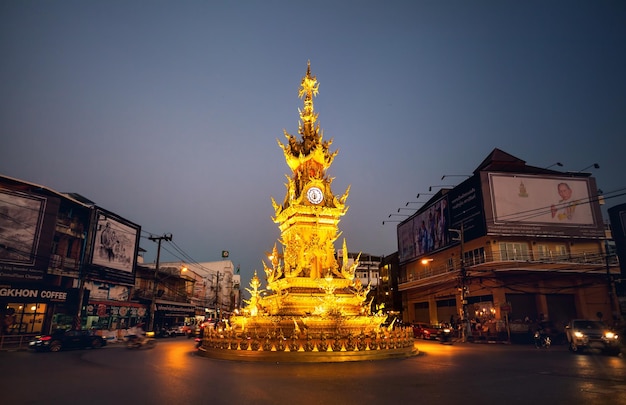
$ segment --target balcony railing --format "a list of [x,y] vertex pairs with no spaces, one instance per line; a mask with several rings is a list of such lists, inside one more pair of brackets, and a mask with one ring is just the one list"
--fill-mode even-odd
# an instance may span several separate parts
[[[543,271],[555,271],[588,272],[593,271],[606,272],[607,264],[613,273],[619,273],[617,256],[613,255],[608,257],[602,253],[584,252],[576,255],[564,255],[548,257],[539,257],[535,260],[521,256],[513,260],[502,260],[499,254],[489,257],[474,258],[465,261],[464,266],[467,271],[512,270]],[[425,279],[460,270],[460,261],[456,260],[452,266],[446,262],[432,261],[427,265],[406,274],[401,274],[399,283],[407,283]]]

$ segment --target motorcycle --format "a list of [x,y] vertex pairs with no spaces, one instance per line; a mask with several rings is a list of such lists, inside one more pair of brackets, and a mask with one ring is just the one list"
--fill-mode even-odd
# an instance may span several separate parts
[[126,347],[129,349],[141,349],[143,348],[150,349],[155,347],[157,342],[155,338],[150,336],[145,336],[129,335],[127,339]]
[[544,348],[546,349],[550,347],[551,343],[551,338],[540,330],[536,330],[534,334],[534,343],[536,348]]

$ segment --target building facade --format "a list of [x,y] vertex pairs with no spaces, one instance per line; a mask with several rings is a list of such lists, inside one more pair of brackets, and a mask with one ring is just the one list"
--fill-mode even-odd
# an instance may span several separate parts
[[553,328],[562,329],[568,320],[574,318],[602,318],[612,324],[621,316],[612,288],[611,279],[620,271],[615,257],[607,254],[607,238],[601,212],[595,180],[589,173],[562,172],[529,166],[526,162],[495,148],[467,180],[452,188],[442,188],[416,212],[397,226],[400,271],[398,287],[402,297],[403,317],[405,322],[448,323],[463,324],[463,330],[474,335],[507,336],[517,333],[527,333],[530,323],[539,322],[549,323]]
[[75,193],[61,193],[43,186],[0,175],[0,314],[2,321],[1,335],[22,335],[48,333],[58,328],[116,328],[141,318],[141,306],[129,303],[129,295],[134,283],[136,262],[140,233],[139,226],[96,205],[91,201]]
[[[160,315],[157,305],[157,319],[163,318],[168,324],[184,322],[190,324],[202,322],[206,319],[219,319],[228,318],[233,311],[239,307],[239,275],[235,275],[232,261],[228,260],[193,263],[179,262],[173,262],[161,263],[159,267],[161,271],[165,270],[174,275],[178,275],[174,279],[184,280],[184,285],[178,285],[178,292],[172,292],[166,295],[172,301],[186,301],[185,310],[180,310],[178,314],[171,313],[168,319]],[[150,268],[154,271],[155,264],[143,265]],[[181,305],[172,302],[168,305]]]

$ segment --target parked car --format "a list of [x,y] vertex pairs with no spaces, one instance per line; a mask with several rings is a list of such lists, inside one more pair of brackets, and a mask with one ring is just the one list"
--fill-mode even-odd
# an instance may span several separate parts
[[436,340],[442,328],[441,325],[433,325],[422,323],[417,323],[413,325],[413,332],[415,338],[420,338],[426,340]]
[[165,325],[155,334],[156,337],[163,338],[175,337],[178,336],[178,330],[177,326],[173,326]]
[[418,323],[420,322],[412,324],[412,326],[414,338],[423,338],[423,332],[425,328],[429,326],[428,324],[424,323]]
[[174,335],[177,336],[183,336],[187,335],[190,328],[189,326],[183,323],[179,323],[181,324],[176,324],[172,329]]
[[101,336],[95,335],[92,331],[86,330],[58,330],[49,335],[36,336],[33,340],[29,342],[29,348],[38,351],[46,351],[57,352],[61,350],[71,349],[94,348],[92,349],[100,348],[106,345],[106,340]]
[[570,352],[577,353],[589,349],[598,349],[605,353],[610,354],[617,355],[621,352],[621,348],[618,334],[613,331],[601,321],[582,319],[573,319],[566,327],[566,334]]

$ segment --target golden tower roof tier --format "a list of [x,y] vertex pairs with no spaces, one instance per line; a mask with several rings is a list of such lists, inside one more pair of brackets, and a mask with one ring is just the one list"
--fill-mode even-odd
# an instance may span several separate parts
[[[313,99],[318,93],[319,85],[308,63],[306,73],[301,82],[299,97],[304,99],[304,107],[300,111],[299,138],[284,131],[287,140],[285,144],[278,142],[284,154],[285,160],[292,173],[287,176],[286,193],[283,203],[279,205],[273,198],[274,220],[280,230],[280,238],[267,255],[268,263],[263,262],[267,285],[265,289],[261,289],[261,281],[255,272],[248,291],[251,296],[241,314],[230,317],[230,326],[225,330],[213,330],[204,339],[201,349],[206,355],[223,358],[292,361],[295,356],[306,361],[334,361],[363,360],[415,354],[411,330],[392,331],[392,327],[380,327],[387,317],[381,313],[371,314],[370,286],[363,286],[354,273],[359,263],[358,258],[351,263],[348,259],[346,240],[342,242],[343,262],[339,264],[334,246],[340,235],[338,224],[348,208],[345,204],[349,191],[349,187],[342,196],[335,196],[331,189],[332,179],[326,173],[338,152],[329,151],[332,141],[324,141],[317,120],[318,116],[314,110]],[[292,341],[286,346],[287,336]],[[303,357],[300,352],[310,354]]]

